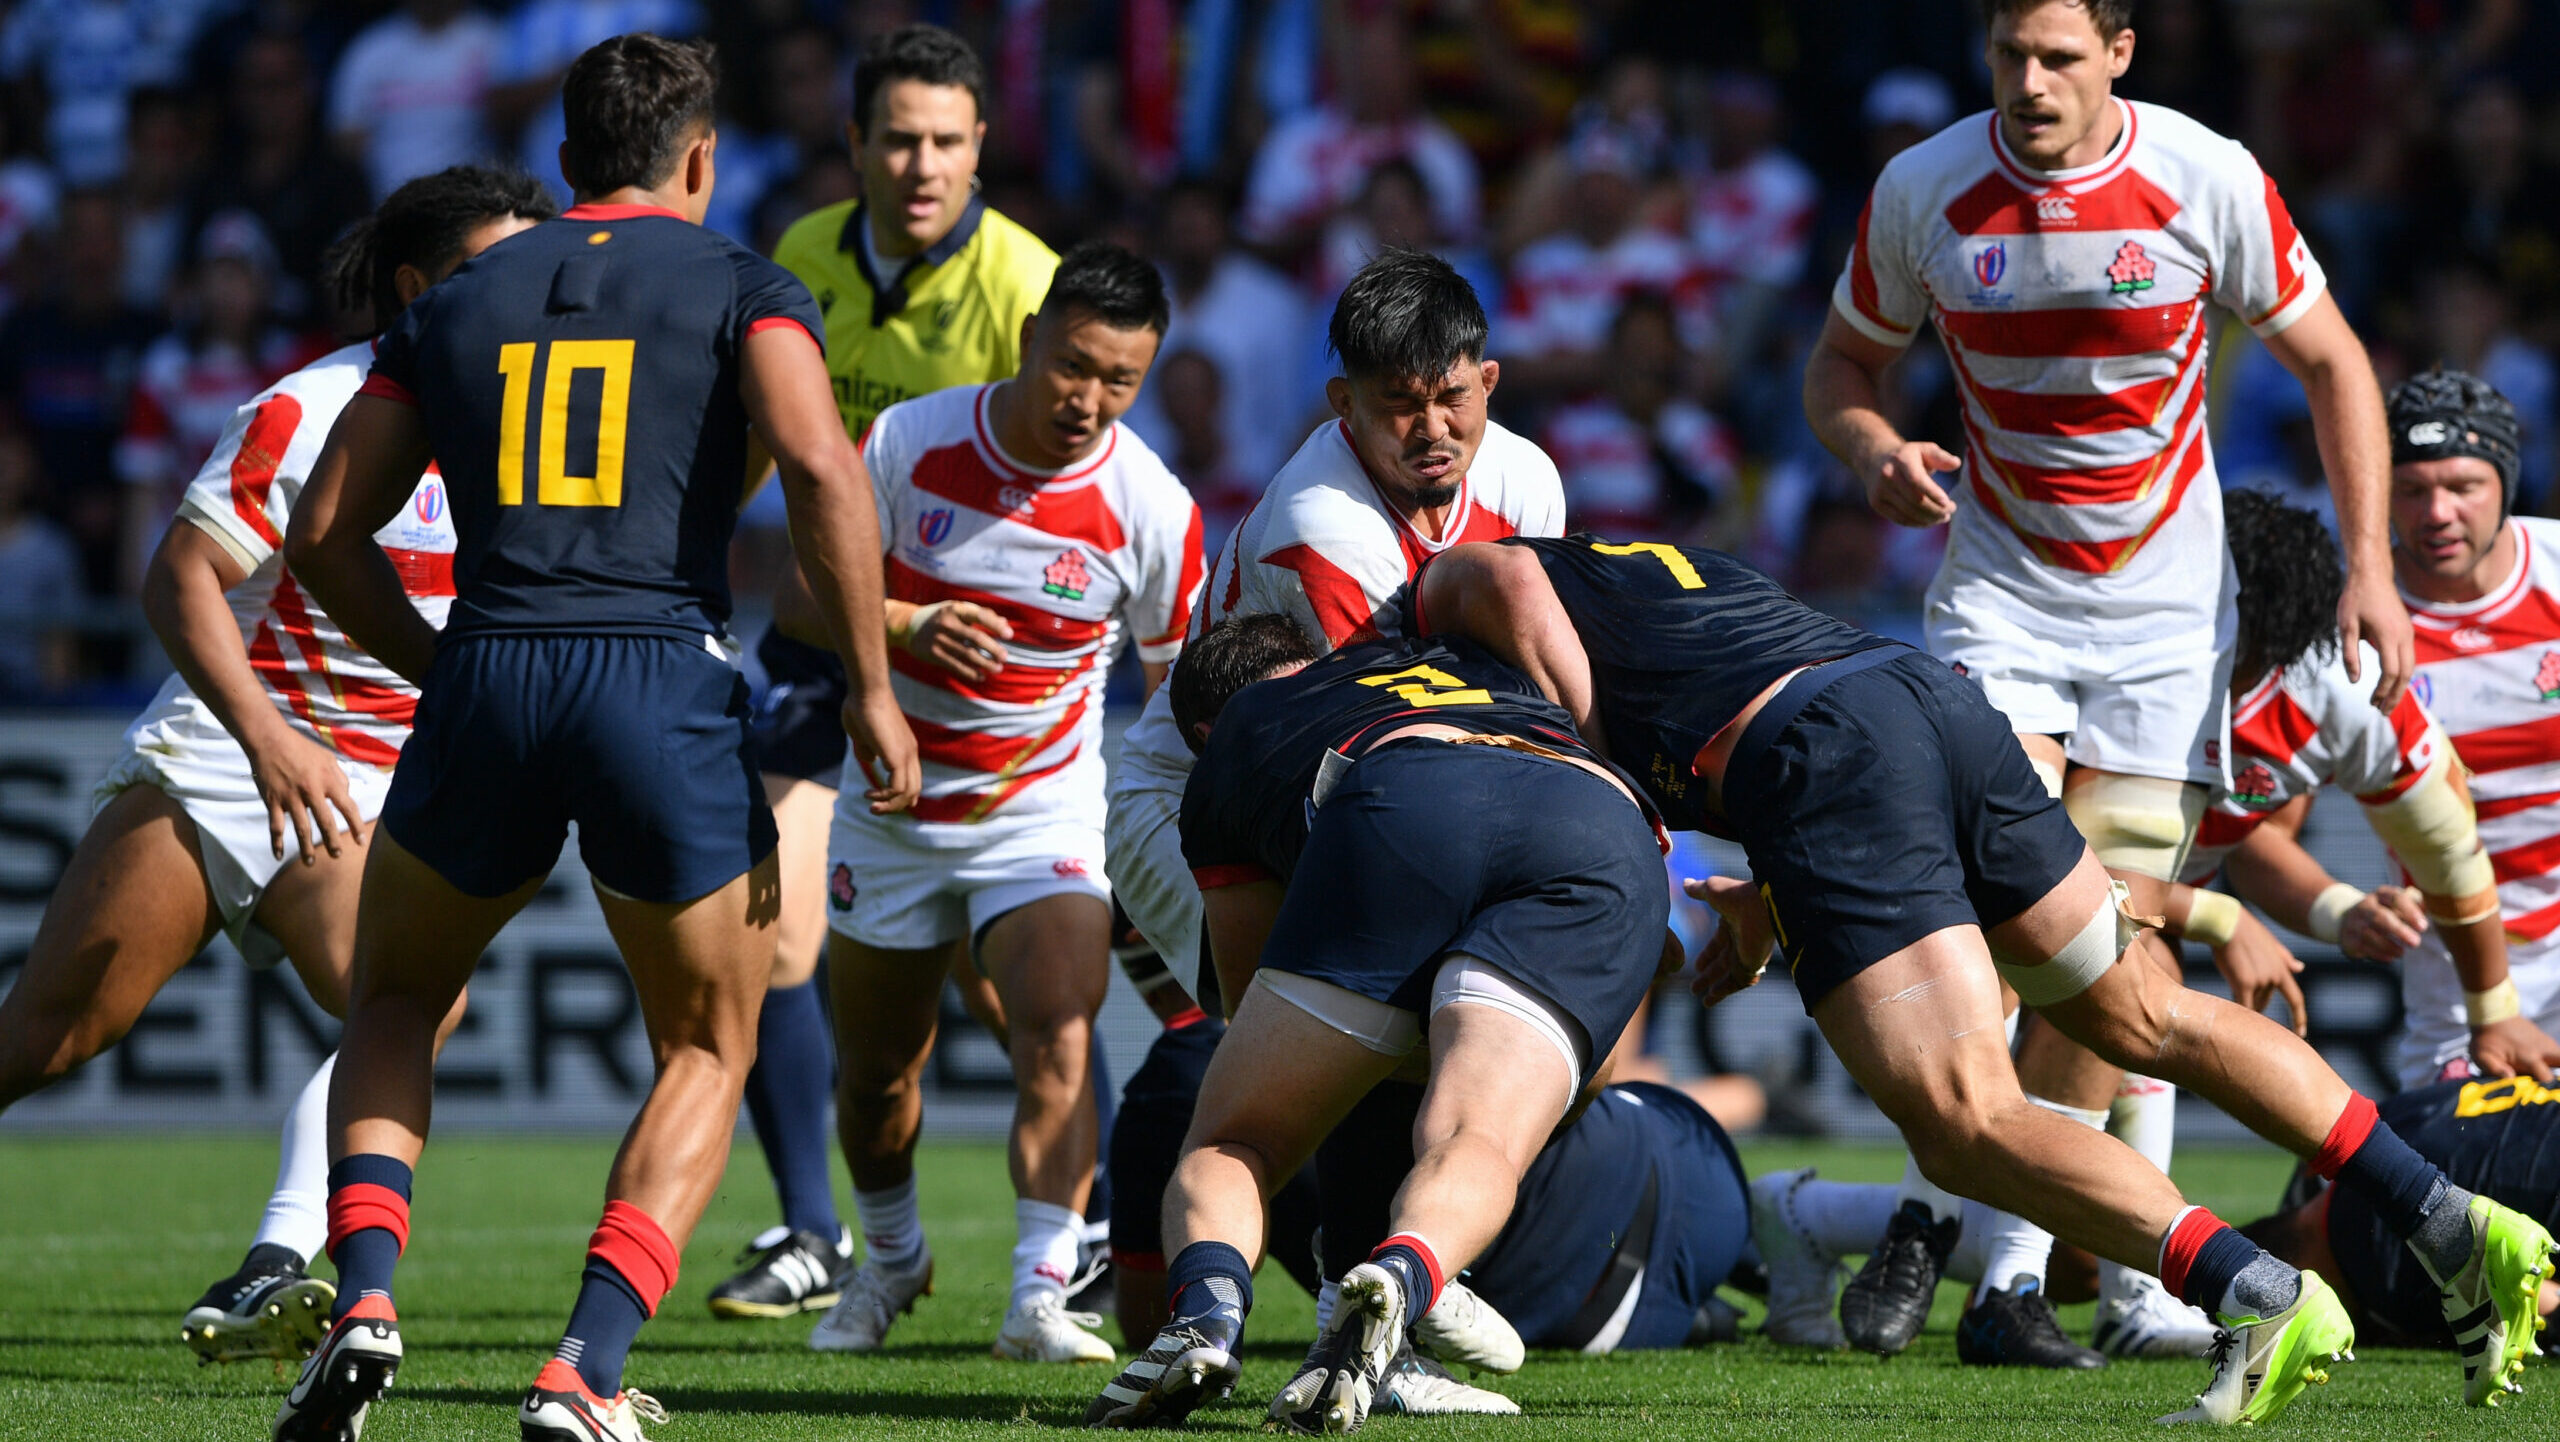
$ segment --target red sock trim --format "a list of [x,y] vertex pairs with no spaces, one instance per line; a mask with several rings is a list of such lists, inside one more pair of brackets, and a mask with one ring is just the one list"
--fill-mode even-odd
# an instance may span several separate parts
[[376,1184],[360,1183],[341,1187],[330,1195],[327,1202],[327,1248],[332,1252],[348,1237],[361,1230],[382,1229],[391,1232],[403,1252],[409,1232],[410,1202],[393,1189]]
[[2378,1110],[2373,1100],[2356,1091],[2333,1124],[2320,1148],[2308,1161],[2309,1170],[2323,1179],[2333,1179],[2365,1142],[2378,1122]]
[[2205,1244],[2228,1225],[2206,1208],[2192,1205],[2179,1214],[2162,1245],[2159,1279],[2173,1296],[2183,1297],[2189,1271]]
[[588,1256],[615,1269],[642,1299],[651,1317],[677,1280],[680,1262],[675,1248],[655,1220],[635,1206],[618,1200],[609,1202],[591,1239]]
[[1400,1245],[1410,1248],[1423,1260],[1431,1281],[1432,1293],[1435,1299],[1445,1286],[1446,1279],[1443,1267],[1429,1243],[1417,1234],[1399,1233],[1389,1237],[1370,1255],[1373,1259],[1388,1249]]

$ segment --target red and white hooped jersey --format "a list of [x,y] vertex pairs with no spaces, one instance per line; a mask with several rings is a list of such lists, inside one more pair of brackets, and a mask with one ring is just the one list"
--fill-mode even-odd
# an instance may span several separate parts
[[2066,171],[2032,171],[2008,152],[1991,111],[1968,117],[1893,159],[1875,184],[1832,303],[1842,320],[1878,344],[1906,346],[1924,320],[1936,325],[1964,396],[1967,453],[1946,567],[1983,577],[1993,595],[1960,603],[1999,606],[2026,623],[2096,639],[2148,639],[2200,628],[2220,606],[2225,568],[2218,489],[2206,433],[2207,301],[2222,306],[2262,337],[2282,332],[2314,306],[2326,282],[2273,186],[2242,146],[2169,109],[2117,100],[2124,127],[2114,151],[2095,164]]
[[[362,343],[342,348],[285,377],[238,409],[179,503],[179,514],[218,541],[249,573],[226,596],[246,643],[252,668],[277,706],[301,729],[351,763],[393,767],[410,732],[418,693],[407,681],[354,645],[285,568],[281,547],[294,505],[338,415],[367,377],[373,347]],[[441,628],[453,597],[454,529],[441,478],[430,469],[396,518],[374,535],[397,569],[410,600],[429,624]],[[132,740],[151,730],[199,732],[212,720],[210,710],[174,675],[127,735]]]
[[1596,247],[1571,230],[1530,243],[1513,259],[1496,342],[1502,354],[1531,356],[1603,350],[1617,313],[1631,295],[1655,291],[1672,305],[1686,341],[1701,346],[1711,339],[1712,318],[1705,304],[1706,276],[1698,257],[1683,237],[1638,225],[1604,247]]
[[2314,664],[2298,664],[2265,678],[2233,704],[2227,769],[2232,781],[2203,816],[2182,879],[2197,885],[2210,880],[2230,854],[2270,815],[2294,799],[2334,784],[2369,806],[2394,801],[2423,775],[2447,741],[2413,691],[2405,691],[2388,715],[2374,710],[2369,699],[2380,675],[2380,657],[2371,645],[2360,642],[2362,681],[2348,679],[2342,655]]
[[1103,822],[1102,698],[1110,667],[1124,645],[1135,644],[1142,661],[1168,663],[1178,654],[1203,590],[1202,516],[1187,491],[1135,433],[1115,422],[1092,457],[1061,472],[1029,469],[1003,454],[986,415],[995,385],[950,388],[892,406],[880,414],[863,442],[886,548],[886,594],[907,602],[971,601],[1004,615],[1012,629],[1007,662],[992,679],[971,683],[893,647],[893,688],[920,744],[925,789],[912,814],[928,844],[981,845],[977,822],[1066,815]]
[[[1537,445],[1490,420],[1440,540],[1425,538],[1383,495],[1352,448],[1346,424],[1333,420],[1318,427],[1277,475],[1222,549],[1210,573],[1205,599],[1193,623],[1194,634],[1234,614],[1287,614],[1324,651],[1380,629],[1390,597],[1433,556],[1461,542],[1490,541],[1513,535],[1551,537],[1563,534],[1565,506],[1557,467]],[[1188,775],[1194,758],[1173,721],[1168,690],[1161,687],[1123,739],[1121,763],[1176,781]]]

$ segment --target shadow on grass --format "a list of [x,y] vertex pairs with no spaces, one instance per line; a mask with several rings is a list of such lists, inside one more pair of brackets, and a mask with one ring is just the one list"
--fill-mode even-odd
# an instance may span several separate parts
[[[869,1417],[984,1422],[1028,1421],[1041,1424],[1082,1426],[1084,1403],[1025,1398],[1017,1392],[938,1392],[875,1388],[767,1387],[712,1389],[688,1385],[651,1390],[673,1415],[789,1415],[856,1420]],[[523,1390],[454,1384],[396,1388],[384,1405],[394,1410],[403,1402],[514,1409],[522,1400]]]

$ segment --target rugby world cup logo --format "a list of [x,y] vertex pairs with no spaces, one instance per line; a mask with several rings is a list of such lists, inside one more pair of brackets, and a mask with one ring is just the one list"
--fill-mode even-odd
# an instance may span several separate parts
[[440,485],[434,481],[426,481],[419,486],[413,500],[413,510],[421,524],[434,525],[444,513],[445,498]]
[[1986,289],[1995,288],[2005,273],[2006,265],[2005,242],[1996,242],[1975,253],[1972,263],[1973,271],[1979,283]]
[[936,546],[948,537],[953,525],[954,513],[952,508],[945,507],[925,511],[918,519],[917,528],[920,541],[927,549]]

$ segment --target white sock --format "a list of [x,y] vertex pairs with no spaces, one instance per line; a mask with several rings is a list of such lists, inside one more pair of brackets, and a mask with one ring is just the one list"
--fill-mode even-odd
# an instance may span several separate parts
[[918,1216],[916,1183],[913,1176],[892,1187],[874,1191],[854,1190],[855,1208],[863,1237],[867,1260],[887,1266],[904,1267],[916,1261],[925,1251],[925,1239]]
[[1017,1242],[1012,1254],[1013,1278],[1011,1305],[1017,1309],[1043,1295],[1063,1299],[1067,1285],[1076,1272],[1083,1220],[1073,1208],[1026,1199],[1016,1200]]
[[[1988,1230],[1983,1274],[1975,1294],[1976,1300],[1991,1290],[2014,1290],[2020,1277],[2030,1278],[2040,1290],[2049,1268],[2053,1234],[2015,1214],[1995,1212]],[[2105,1127],[2105,1112],[2071,1107],[2029,1094],[2030,1103],[2095,1129]]]
[[325,1248],[327,1235],[328,1157],[328,1099],[336,1053],[325,1059],[296,1098],[282,1130],[279,1172],[253,1245],[282,1245],[301,1255],[307,1265],[317,1260]]
[[1874,1249],[1901,1201],[1897,1189],[1881,1185],[1829,1182],[1812,1178],[1795,1189],[1792,1210],[1796,1221],[1819,1246],[1836,1255],[1864,1254]]
[[[1934,1219],[1941,1220],[1962,1216],[1964,1200],[1930,1183],[1919,1169],[1916,1160],[1907,1153],[1904,1175],[1896,1190],[1897,1207],[1903,1202],[1917,1200],[1928,1206]],[[1880,1240],[1882,1233],[1880,1228],[1876,1235]]]
[[[2107,1131],[2130,1146],[2165,1175],[2169,1172],[2174,1146],[2177,1089],[2169,1083],[2128,1073],[2108,1114]],[[2149,1275],[2103,1259],[2100,1263],[2101,1298],[2117,1299],[2158,1284]]]
[[1991,1242],[2000,1214],[1985,1204],[1968,1199],[1964,1204],[1964,1219],[1956,1246],[1951,1253],[1942,1279],[1971,1285],[1981,1283],[1987,1274]]

